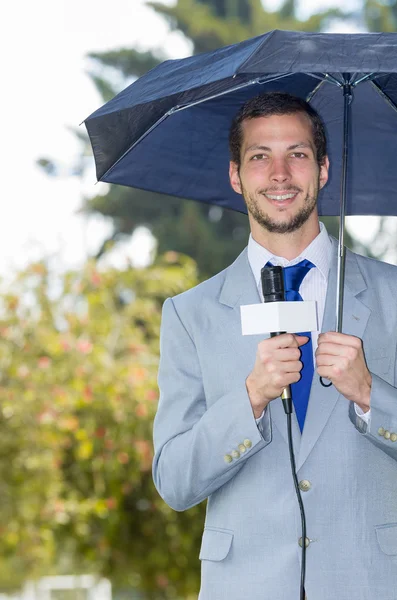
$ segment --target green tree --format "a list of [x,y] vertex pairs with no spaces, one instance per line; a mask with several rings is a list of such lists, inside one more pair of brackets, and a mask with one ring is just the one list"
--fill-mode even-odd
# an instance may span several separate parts
[[187,597],[197,590],[199,574],[197,551],[202,529],[203,505],[184,513],[176,513],[161,500],[152,483],[152,424],[158,397],[156,381],[159,349],[158,344],[161,307],[165,297],[178,293],[197,282],[196,267],[191,259],[170,252],[146,269],[118,271],[113,269],[99,270],[95,262],[91,262],[80,272],[68,272],[55,278],[45,263],[31,264],[0,297],[0,487],[2,494],[2,510],[0,514],[0,588],[17,587],[25,578],[53,574],[92,572],[109,576],[115,585],[143,591],[145,599]]
[[363,14],[368,31],[379,32],[393,32],[397,31],[397,1],[395,0],[378,1],[374,0],[365,0]]
[[[248,222],[245,215],[204,205],[124,187],[111,186],[107,194],[86,201],[86,211],[97,212],[112,218],[114,224],[113,241],[130,234],[139,225],[146,225],[158,240],[158,253],[172,249],[192,256],[197,262],[201,279],[212,275],[231,263],[246,244],[249,231]],[[314,31],[321,29],[333,18],[342,14],[336,9],[322,11],[303,22],[297,19],[294,0],[286,0],[278,13],[265,10],[260,0],[178,0],[174,7],[158,2],[147,3],[156,13],[161,15],[167,20],[171,30],[182,32],[191,45],[193,53],[203,52],[246,39],[276,28],[282,29]],[[125,48],[89,55],[95,63],[91,72],[92,79],[106,101],[129,82],[138,77],[166,57],[160,51],[144,52]],[[99,251],[99,255],[106,250],[108,239]],[[332,230],[336,229],[335,223],[331,221]]]

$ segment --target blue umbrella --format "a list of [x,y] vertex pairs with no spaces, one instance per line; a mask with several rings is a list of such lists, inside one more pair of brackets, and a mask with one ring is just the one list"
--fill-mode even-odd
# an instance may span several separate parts
[[228,178],[228,133],[232,117],[246,100],[259,93],[275,90],[288,92],[308,100],[322,117],[326,127],[331,165],[330,180],[320,193],[318,205],[320,215],[341,215],[338,270],[337,331],[341,331],[344,275],[344,215],[397,215],[397,171],[395,158],[397,154],[397,33],[365,34],[328,34],[280,31],[276,30],[246,41],[207,53],[180,60],[166,61],[143,76],[85,120],[94,153],[98,180],[195,200],[246,212],[242,198],[231,189]]

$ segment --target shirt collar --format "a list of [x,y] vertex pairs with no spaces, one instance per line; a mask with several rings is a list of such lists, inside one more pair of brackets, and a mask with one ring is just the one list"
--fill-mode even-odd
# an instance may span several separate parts
[[332,244],[325,227],[320,220],[320,232],[307,248],[297,257],[290,261],[282,257],[276,256],[269,251],[254,240],[250,233],[248,244],[248,258],[253,274],[258,285],[259,285],[261,277],[261,270],[269,260],[272,264],[284,267],[296,264],[304,259],[310,260],[320,272],[326,283],[332,258]]

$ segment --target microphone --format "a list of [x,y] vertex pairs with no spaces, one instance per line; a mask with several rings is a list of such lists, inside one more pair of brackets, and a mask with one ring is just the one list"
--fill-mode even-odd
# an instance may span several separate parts
[[[281,302],[285,301],[285,295],[283,271],[282,267],[278,266],[266,266],[261,269],[261,280],[264,302]],[[288,384],[284,389],[281,395],[282,400],[285,413],[290,414],[293,412],[292,407],[292,398],[290,386]],[[270,332],[270,337],[274,337],[286,332]]]

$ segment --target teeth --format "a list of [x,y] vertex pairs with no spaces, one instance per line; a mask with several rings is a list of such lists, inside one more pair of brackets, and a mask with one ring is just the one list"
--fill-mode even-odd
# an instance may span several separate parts
[[296,194],[296,193],[280,195],[276,195],[266,194],[266,195],[269,199],[276,200],[280,201],[289,199],[293,198]]

